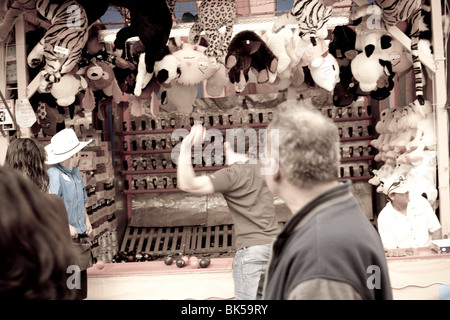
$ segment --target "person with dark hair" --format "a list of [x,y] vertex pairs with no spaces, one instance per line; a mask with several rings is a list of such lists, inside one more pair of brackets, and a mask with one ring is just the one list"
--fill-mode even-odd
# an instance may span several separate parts
[[46,152],[42,145],[30,138],[19,138],[10,142],[6,153],[5,164],[12,168],[16,169],[22,172],[24,176],[34,182],[39,187],[41,191],[48,193],[48,189],[49,177],[47,173],[47,167],[45,163],[46,157]]
[[269,188],[274,195],[284,200],[293,215],[286,224],[273,244],[273,249],[264,287],[264,299],[272,300],[321,299],[375,299],[393,299],[386,259],[380,237],[351,192],[351,181],[338,181],[340,161],[340,140],[336,124],[330,119],[324,116],[313,106],[302,101],[288,100],[277,107],[277,113],[268,127],[268,137],[269,147],[264,163],[267,173],[264,177]]
[[0,253],[0,299],[36,299],[40,300],[55,299],[73,299],[75,293],[68,284],[69,267],[75,263],[75,254],[68,234],[68,230],[60,227],[64,224],[59,207],[45,197],[36,185],[26,178],[17,170],[12,170],[7,166],[2,166],[0,170]]
[[63,222],[63,229],[67,230],[68,236],[70,237],[68,226],[68,220],[66,208],[62,199],[57,194],[51,194],[48,187],[49,183],[49,177],[47,171],[47,166],[45,163],[47,156],[44,148],[40,143],[28,138],[19,138],[12,141],[9,145],[6,153],[5,162],[5,166],[15,169],[21,172],[25,178],[31,180],[43,193],[47,200],[52,202],[55,207],[59,209],[56,211],[60,214]]
[[[262,298],[262,286],[259,285],[263,278],[270,257],[271,245],[279,231],[274,205],[274,198],[260,173],[261,167],[259,163],[251,163],[249,156],[255,141],[248,139],[248,132],[256,132],[249,129],[245,132],[242,128],[238,128],[230,135],[227,131],[227,140],[224,145],[219,144],[219,147],[226,149],[227,168],[221,169],[208,176],[196,176],[191,161],[191,150],[194,141],[203,140],[203,127],[198,123],[191,128],[191,133],[182,140],[178,161],[177,174],[178,187],[182,190],[194,194],[204,195],[216,193],[221,193],[226,200],[233,222],[233,229],[236,241],[236,252],[233,267],[233,276],[235,288],[235,300],[257,300]],[[214,156],[218,156],[217,150]]]

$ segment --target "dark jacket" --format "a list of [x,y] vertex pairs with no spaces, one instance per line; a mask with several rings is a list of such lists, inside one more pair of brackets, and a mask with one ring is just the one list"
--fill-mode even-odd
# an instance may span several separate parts
[[[386,259],[379,235],[359,206],[350,189],[351,182],[347,181],[323,193],[310,202],[288,221],[285,227],[276,240],[273,246],[273,251],[267,274],[264,299],[286,299],[291,298],[294,291],[302,288],[302,284],[314,279],[322,279],[354,289],[356,297],[364,299],[392,299],[392,295]],[[308,298],[320,296],[317,292],[302,292],[301,296]],[[339,298],[339,292],[334,292],[331,296]]]

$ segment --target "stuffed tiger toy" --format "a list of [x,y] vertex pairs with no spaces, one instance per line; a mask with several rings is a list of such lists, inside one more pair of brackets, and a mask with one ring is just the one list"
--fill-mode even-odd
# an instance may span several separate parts
[[401,21],[408,21],[411,27],[410,38],[411,36],[411,55],[413,60],[413,64],[415,79],[415,85],[416,97],[422,106],[425,100],[423,94],[423,76],[421,63],[419,59],[418,47],[420,31],[421,9],[422,0],[375,0],[373,3],[369,3],[359,7],[351,16],[352,20],[356,20],[368,14],[369,10],[369,6],[374,5],[378,6],[381,10],[381,20],[384,24],[386,31],[389,27],[394,26]]
[[36,67],[40,65],[45,57],[45,66],[42,71],[43,80],[38,91],[45,92],[50,91],[51,83],[60,81],[61,76],[71,71],[76,65],[81,56],[82,50],[86,43],[88,38],[88,20],[86,12],[83,7],[79,5],[77,1],[60,1],[60,3],[53,2],[49,0],[15,0],[11,4],[0,27],[0,36],[4,39],[10,31],[19,16],[27,11],[36,10],[45,18],[51,21],[51,25],[41,40],[32,50],[28,55],[27,62],[30,67]]
[[[315,46],[318,44],[316,40],[318,31],[323,30],[331,16],[333,7],[332,4],[336,1],[308,0],[295,0],[292,9],[287,13],[277,18],[272,28],[272,33],[277,33],[288,24],[292,24],[297,23],[300,32],[298,36],[304,37],[309,35],[311,43]],[[324,36],[326,37],[327,33]]]

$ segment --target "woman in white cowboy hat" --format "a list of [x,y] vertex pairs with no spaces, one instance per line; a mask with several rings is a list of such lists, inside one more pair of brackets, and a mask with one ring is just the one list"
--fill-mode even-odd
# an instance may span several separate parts
[[45,147],[47,154],[47,164],[52,165],[48,170],[49,180],[49,188],[51,192],[60,196],[64,201],[67,211],[70,231],[78,256],[78,266],[81,270],[80,274],[80,278],[75,278],[73,285],[79,299],[83,299],[87,297],[87,276],[86,269],[93,264],[90,248],[91,244],[88,237],[92,235],[92,227],[86,211],[85,206],[88,200],[82,176],[78,168],[77,168],[80,158],[79,152],[88,144],[92,141],[92,139],[86,142],[80,141],[73,129],[65,128],[52,137],[50,144]]

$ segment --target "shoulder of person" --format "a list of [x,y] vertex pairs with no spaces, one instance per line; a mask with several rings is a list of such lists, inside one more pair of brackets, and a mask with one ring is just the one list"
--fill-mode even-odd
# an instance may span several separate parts
[[411,197],[411,204],[414,206],[427,207],[432,208],[431,205],[427,199],[422,196],[413,196],[415,197]]
[[387,202],[389,203],[386,203],[385,207],[381,210],[378,216],[378,219],[382,218],[382,219],[391,212],[393,208],[392,209],[392,205],[391,202]]
[[50,166],[47,170],[48,173],[55,172],[59,172],[59,169],[54,166]]

